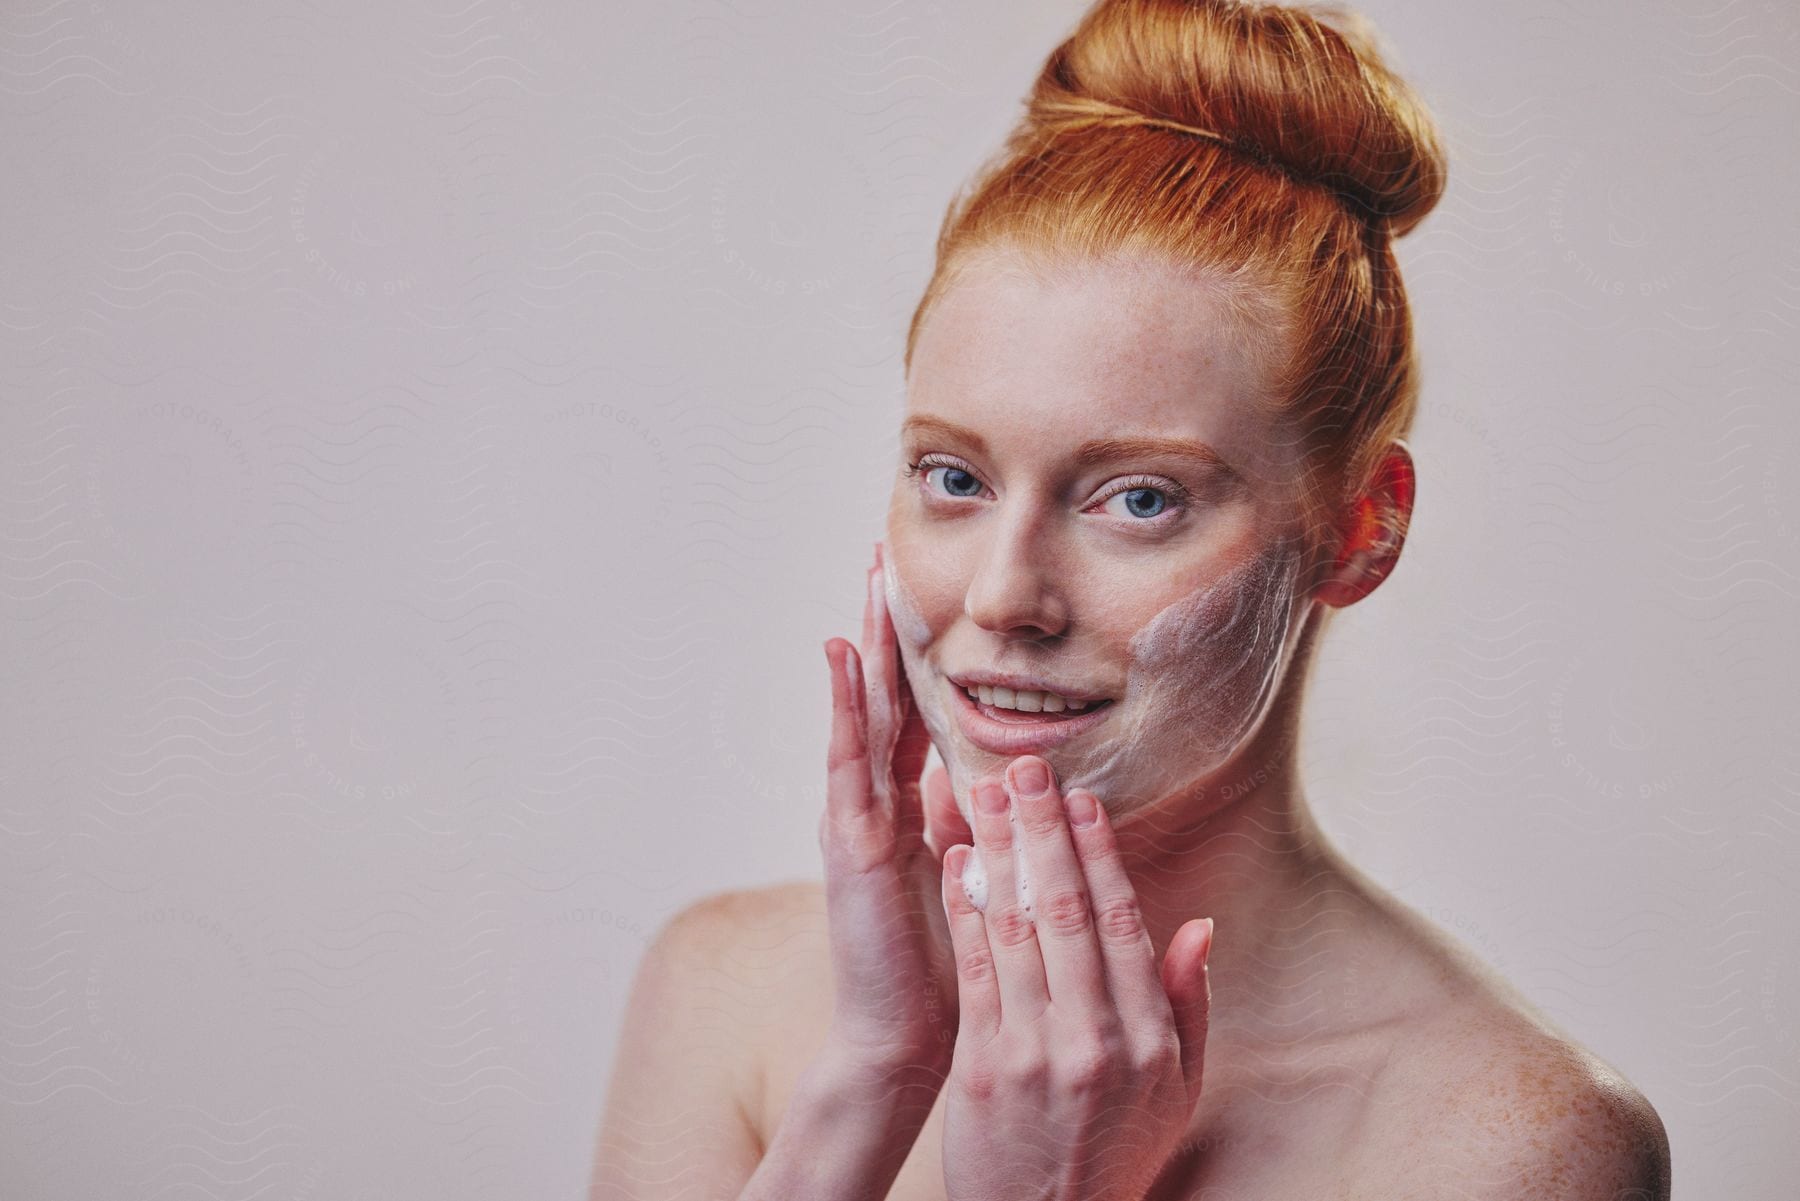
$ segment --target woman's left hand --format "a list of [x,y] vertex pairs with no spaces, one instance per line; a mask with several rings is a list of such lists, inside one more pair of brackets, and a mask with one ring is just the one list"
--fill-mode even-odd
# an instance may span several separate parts
[[[1142,1201],[1181,1141],[1200,1094],[1210,995],[1204,967],[1211,941],[1211,919],[1190,921],[1177,932],[1159,969],[1135,894],[1119,856],[1109,821],[1090,792],[1072,790],[1067,805],[1045,760],[1027,755],[1010,763],[1004,782],[987,776],[975,785],[973,829],[989,883],[985,915],[972,904],[959,883],[970,848],[953,847],[944,860],[944,899],[957,961],[960,1019],[947,1088],[943,1159],[948,1201]],[[1024,913],[1014,892],[1014,841],[1019,842],[1036,920]]]

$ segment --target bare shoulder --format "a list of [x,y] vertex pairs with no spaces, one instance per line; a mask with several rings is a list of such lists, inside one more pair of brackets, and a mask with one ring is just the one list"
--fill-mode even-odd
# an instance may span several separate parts
[[702,985],[718,989],[720,1002],[728,1001],[739,1028],[751,1032],[790,1011],[795,1000],[790,990],[815,979],[821,966],[828,968],[828,935],[822,884],[815,881],[796,881],[721,892],[696,900],[669,920],[661,937],[668,944],[667,954],[685,959],[711,977]]
[[822,881],[787,882],[723,892],[696,902],[671,921],[676,940],[705,964],[704,978],[689,977],[709,998],[708,1003],[727,1012],[745,1075],[746,1109],[759,1129],[767,1129],[769,1112],[779,1114],[792,1080],[822,1041],[833,1002],[828,921]]
[[1463,1196],[1479,1201],[1556,1201],[1667,1201],[1670,1188],[1670,1151],[1661,1117],[1638,1089],[1607,1063],[1532,1015],[1493,998],[1455,1008],[1433,1017],[1382,1075],[1381,1131],[1368,1144],[1377,1154],[1365,1168],[1375,1191],[1388,1198]]
[[691,937],[708,945],[752,982],[781,977],[794,970],[797,960],[809,966],[827,941],[826,912],[822,881],[791,881],[721,892],[696,901],[670,921],[690,929]]
[[728,1080],[733,1094],[749,1105],[760,1091],[761,1061],[770,1041],[789,1024],[805,977],[815,972],[826,941],[821,884],[784,884],[724,891],[695,900],[664,921],[638,967],[621,1058],[666,1051],[657,1045],[665,1038],[680,1040],[693,1057],[707,1060],[714,1075]]
[[817,881],[791,881],[747,888],[726,890],[695,900],[668,920],[664,928],[685,938],[718,946],[722,939],[755,934],[772,926],[778,926],[811,912],[824,913],[822,884]]
[[[691,903],[664,922],[638,965],[624,1017],[602,1116],[590,1196],[637,1199],[702,1195],[733,1195],[754,1170],[763,1150],[766,1044],[784,1012],[780,999],[806,960],[811,927],[804,887],[777,886],[719,893]],[[669,1159],[675,1142],[682,1148],[678,1165]]]

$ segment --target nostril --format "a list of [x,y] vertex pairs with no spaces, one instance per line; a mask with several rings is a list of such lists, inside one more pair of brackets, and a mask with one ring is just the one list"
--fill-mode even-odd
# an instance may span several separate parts
[[964,614],[979,627],[995,634],[1042,639],[1058,638],[1067,627],[1066,609],[1060,598],[1050,591],[1044,591],[1016,580],[1008,581],[979,581],[964,593]]

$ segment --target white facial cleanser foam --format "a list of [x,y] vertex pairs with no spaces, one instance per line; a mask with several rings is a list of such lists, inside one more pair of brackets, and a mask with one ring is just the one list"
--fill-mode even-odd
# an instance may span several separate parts
[[[1275,695],[1298,623],[1296,596],[1302,555],[1296,542],[1274,542],[1257,555],[1164,607],[1142,626],[1127,644],[1130,658],[1124,695],[1113,700],[1111,718],[1091,735],[1045,752],[1063,792],[1079,787],[1090,790],[1113,817],[1143,809],[1194,784],[1216,771],[1255,730]],[[888,602],[904,662],[922,718],[945,763],[960,811],[971,817],[971,785],[981,772],[999,767],[995,755],[968,744],[948,709],[947,682],[923,658],[932,634],[913,596],[899,579],[891,556],[885,558]],[[988,880],[977,849],[969,858],[963,885],[978,908],[985,909]],[[1016,888],[1023,906],[1030,890],[1016,836],[1014,850]]]

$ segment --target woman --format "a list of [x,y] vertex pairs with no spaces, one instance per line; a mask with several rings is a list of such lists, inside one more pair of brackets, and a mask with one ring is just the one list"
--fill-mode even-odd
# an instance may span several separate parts
[[[1554,1028],[1490,970],[1347,863],[1311,818],[1294,763],[1305,675],[1328,614],[1370,594],[1396,565],[1414,501],[1413,465],[1405,445],[1418,391],[1408,309],[1391,244],[1431,210],[1445,187],[1445,159],[1427,111],[1384,65],[1364,24],[1290,8],[1185,0],[1101,0],[1048,62],[1006,150],[949,212],[907,346],[903,449],[859,643],[828,642],[834,709],[821,837],[826,883],[713,897],[666,927],[639,972],[611,1085],[594,1197],[880,1198],[1652,1198],[1668,1196],[1668,1148],[1657,1114],[1628,1082]],[[920,780],[932,744],[946,765]]]

